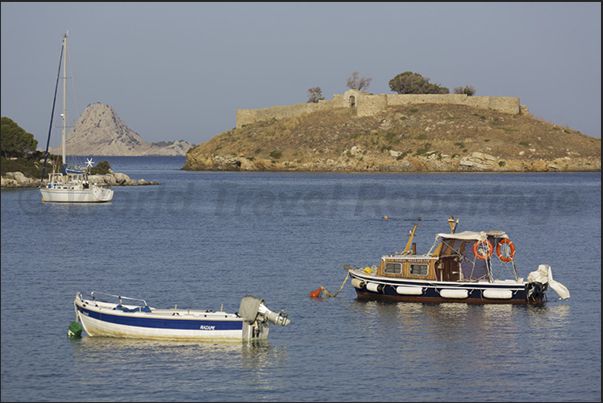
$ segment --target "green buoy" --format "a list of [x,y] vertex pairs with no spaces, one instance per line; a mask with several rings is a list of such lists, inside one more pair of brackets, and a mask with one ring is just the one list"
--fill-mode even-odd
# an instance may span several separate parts
[[72,322],[69,326],[67,334],[69,338],[80,338],[83,329],[81,325],[77,322]]

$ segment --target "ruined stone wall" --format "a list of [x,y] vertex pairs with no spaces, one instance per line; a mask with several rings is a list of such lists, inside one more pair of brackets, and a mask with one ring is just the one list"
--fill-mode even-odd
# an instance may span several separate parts
[[465,105],[483,109],[490,109],[511,114],[518,114],[523,110],[527,111],[526,107],[520,104],[519,98],[511,97],[499,97],[469,96],[465,94],[384,94],[374,95],[368,94],[355,90],[350,90],[342,94],[335,94],[332,100],[322,100],[317,103],[302,103],[286,106],[274,106],[269,108],[250,110],[237,110],[236,119],[236,127],[239,128],[246,124],[273,119],[281,119],[321,110],[334,108],[353,107],[357,108],[357,116],[372,116],[384,110],[388,106],[416,104],[450,104]]
[[364,116],[371,116],[376,114],[384,110],[388,105],[387,94],[382,94],[380,95],[368,95],[359,97],[357,103],[357,116],[361,117]]
[[467,98],[466,94],[458,95],[460,94],[387,94],[387,102],[388,106],[399,105],[417,104],[434,103],[440,104],[441,103],[460,104]]
[[236,127],[239,128],[245,125],[260,121],[265,121],[274,118],[278,120],[289,117],[298,116],[304,113],[309,113],[320,110],[327,109],[331,109],[337,107],[341,107],[341,98],[337,101],[333,100],[322,100],[317,103],[301,103],[285,106],[273,106],[269,108],[250,110],[237,110],[236,117]]
[[469,96],[465,94],[387,94],[387,106],[399,105],[432,103],[437,104],[450,104],[465,105],[483,109],[490,109],[511,114],[516,114],[520,113],[520,99],[513,97],[496,97],[474,96]]

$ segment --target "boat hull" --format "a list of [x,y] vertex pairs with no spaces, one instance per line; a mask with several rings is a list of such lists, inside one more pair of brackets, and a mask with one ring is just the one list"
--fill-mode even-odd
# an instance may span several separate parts
[[42,196],[42,200],[45,202],[62,203],[102,203],[112,201],[114,190],[95,186],[87,189],[67,188],[51,187],[47,186],[40,189]]
[[366,275],[360,272],[350,270],[350,275],[359,300],[379,300],[409,302],[445,303],[452,302],[479,304],[539,304],[543,302],[546,285],[511,281],[510,280],[491,283],[487,282],[420,281],[416,280],[397,279],[385,277]]
[[260,322],[249,323],[237,315],[220,312],[211,312],[195,310],[161,309],[154,309],[150,312],[139,311],[135,312],[124,312],[111,305],[76,299],[75,304],[76,313],[85,332],[90,336],[95,336],[157,339],[196,340],[239,341],[249,340],[266,339],[269,331],[269,324]]

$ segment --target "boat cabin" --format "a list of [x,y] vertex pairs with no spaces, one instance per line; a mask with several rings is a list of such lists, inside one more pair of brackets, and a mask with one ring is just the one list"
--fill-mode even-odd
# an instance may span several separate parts
[[[379,267],[372,267],[377,276],[408,279],[444,281],[456,281],[471,282],[484,281],[491,282],[495,280],[492,268],[493,263],[491,258],[494,254],[502,263],[512,262],[514,247],[504,232],[500,231],[478,232],[466,231],[456,234],[436,234],[440,241],[434,251],[430,251],[424,255],[416,255],[413,245],[412,251],[408,244],[404,252],[391,255],[382,256]],[[414,234],[414,230],[412,231],[410,243]],[[513,273],[516,273],[513,262]]]

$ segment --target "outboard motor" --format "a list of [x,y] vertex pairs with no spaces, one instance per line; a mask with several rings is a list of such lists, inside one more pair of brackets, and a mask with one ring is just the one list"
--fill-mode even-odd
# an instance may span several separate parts
[[283,310],[280,310],[278,314],[271,311],[261,302],[258,309],[258,313],[262,315],[266,318],[273,323],[281,326],[285,326],[291,322],[288,318],[288,314],[283,314]]
[[570,298],[570,293],[568,289],[562,284],[554,280],[552,275],[552,271],[549,265],[541,264],[536,271],[529,273],[527,280],[529,285],[535,284],[540,285],[546,290],[547,285],[557,293],[560,298],[566,300]]
[[283,314],[283,309],[278,313],[273,312],[264,305],[264,299],[250,295],[246,295],[242,299],[239,310],[239,315],[246,320],[250,322],[254,322],[259,315],[263,322],[267,320],[273,323],[281,326],[285,326],[291,322],[288,318],[288,314]]

